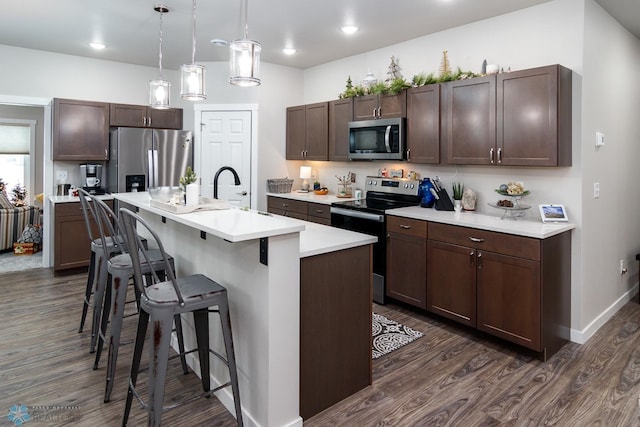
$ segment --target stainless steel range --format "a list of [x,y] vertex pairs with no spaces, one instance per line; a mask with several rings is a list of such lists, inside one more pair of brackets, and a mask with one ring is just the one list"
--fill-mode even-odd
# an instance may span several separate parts
[[373,245],[373,301],[380,304],[385,304],[386,245],[387,240],[385,212],[390,209],[418,205],[420,201],[419,190],[419,181],[399,178],[368,177],[365,184],[366,198],[361,200],[331,203],[331,225],[336,227],[372,235],[378,237],[378,242]]

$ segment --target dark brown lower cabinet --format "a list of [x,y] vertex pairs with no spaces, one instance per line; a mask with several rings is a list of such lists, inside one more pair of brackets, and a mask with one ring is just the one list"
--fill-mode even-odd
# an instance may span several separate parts
[[569,340],[570,322],[571,253],[571,235],[569,231],[544,239],[539,239],[429,222],[427,252],[427,310],[483,331],[535,351],[545,360],[559,350]]
[[358,247],[300,259],[300,414],[303,419],[307,419],[371,384],[372,378],[371,340],[372,292],[372,245]]
[[[84,267],[89,265],[91,255],[90,240],[87,230],[80,202],[56,203],[54,206],[54,270],[60,270]],[[91,219],[93,236],[98,239],[99,233],[97,224]],[[104,202],[111,208],[113,208],[113,201],[109,200]]]
[[427,223],[423,221],[393,216],[388,216],[387,221],[387,259],[386,292],[387,296],[423,309],[427,308]]

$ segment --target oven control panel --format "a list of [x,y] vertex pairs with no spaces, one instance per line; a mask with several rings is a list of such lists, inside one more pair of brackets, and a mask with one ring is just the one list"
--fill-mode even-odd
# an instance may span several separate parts
[[365,182],[365,187],[366,191],[371,191],[407,195],[418,195],[420,181],[401,178],[375,177],[371,176],[367,176]]

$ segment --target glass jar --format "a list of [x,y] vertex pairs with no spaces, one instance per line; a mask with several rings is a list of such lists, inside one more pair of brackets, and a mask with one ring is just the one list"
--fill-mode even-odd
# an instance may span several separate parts
[[350,184],[346,183],[339,183],[338,186],[338,197],[351,197],[352,195],[352,189]]

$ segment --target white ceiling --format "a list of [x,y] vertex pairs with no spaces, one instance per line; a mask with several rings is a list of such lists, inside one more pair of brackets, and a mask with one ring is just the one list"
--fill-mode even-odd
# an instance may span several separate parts
[[[386,0],[249,0],[248,37],[263,44],[262,58],[264,62],[304,68],[357,54],[468,23],[543,3],[550,0],[401,0],[397,2]],[[147,0],[60,0],[53,2],[29,0],[4,1],[0,21],[0,44],[156,67],[158,63],[159,14],[152,9],[161,1]],[[197,4],[197,25],[196,62],[228,61],[228,48],[217,47],[209,43],[211,39],[233,40],[242,37],[241,0],[200,0]],[[191,63],[191,0],[167,0],[162,3],[171,10],[164,18],[163,67],[177,70],[181,63]],[[621,23],[640,38],[640,2],[636,0],[595,0]],[[343,24],[356,24],[361,30],[357,33],[347,37],[338,30]],[[108,45],[104,51],[94,51],[87,46],[90,41],[100,41]],[[295,56],[287,56],[280,52],[281,48],[290,46],[299,50]]]

